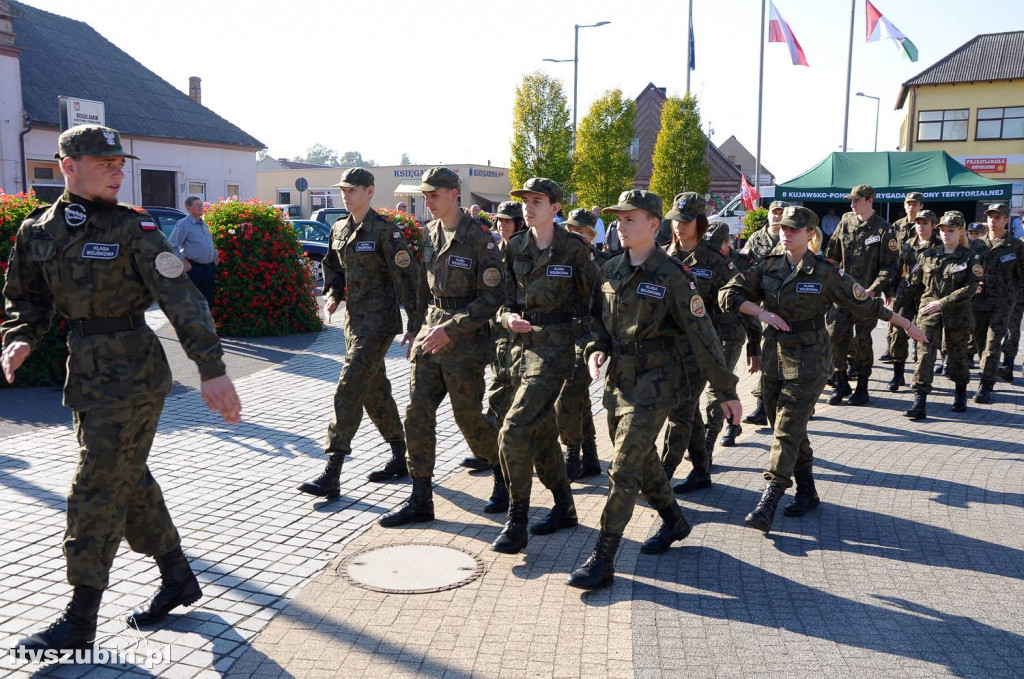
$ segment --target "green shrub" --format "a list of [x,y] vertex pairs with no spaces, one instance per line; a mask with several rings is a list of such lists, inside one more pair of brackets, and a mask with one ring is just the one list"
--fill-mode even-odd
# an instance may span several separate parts
[[768,223],[768,209],[761,207],[747,212],[744,218],[744,227],[740,235],[741,240],[749,239],[752,234],[763,226]]

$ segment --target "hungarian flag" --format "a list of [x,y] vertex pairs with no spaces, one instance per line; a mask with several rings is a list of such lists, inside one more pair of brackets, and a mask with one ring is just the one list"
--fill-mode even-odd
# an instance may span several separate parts
[[755,202],[760,200],[761,196],[748,182],[745,175],[741,173],[741,200],[749,212],[755,210]]
[[769,42],[783,42],[787,44],[791,57],[793,65],[799,65],[808,66],[804,51],[795,37],[788,24],[782,17],[772,2],[769,2],[770,9],[769,24]]
[[870,0],[866,0],[866,14],[867,42],[871,42],[883,40],[893,40],[902,54],[912,62],[916,62],[918,58],[918,50],[913,43],[874,7]]

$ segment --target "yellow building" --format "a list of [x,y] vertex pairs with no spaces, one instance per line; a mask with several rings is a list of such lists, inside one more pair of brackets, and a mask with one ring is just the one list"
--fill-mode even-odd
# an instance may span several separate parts
[[[1012,183],[1013,193],[1011,208],[1013,215],[1019,219],[1024,203],[1024,30],[977,36],[902,85],[896,107],[906,110],[900,137],[900,151],[920,151],[943,150],[970,169],[993,179]],[[980,212],[967,218],[984,219]]]

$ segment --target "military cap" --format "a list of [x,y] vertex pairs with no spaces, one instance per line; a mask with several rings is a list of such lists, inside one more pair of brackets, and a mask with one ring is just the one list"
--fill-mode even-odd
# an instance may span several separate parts
[[932,223],[937,223],[938,219],[937,215],[931,210],[921,210],[918,214],[915,220],[925,219]]
[[498,210],[495,215],[495,218],[516,219],[523,219],[523,208],[522,203],[515,201],[504,201],[498,206]]
[[776,200],[771,203],[769,207],[769,212],[772,212],[777,209],[782,209],[786,208],[789,204],[784,201]]
[[584,208],[578,208],[570,212],[565,224],[585,228],[596,228],[596,217],[591,211]]
[[452,170],[446,167],[440,166],[432,168],[425,173],[418,188],[419,191],[424,192],[433,191],[441,188],[456,189],[461,189],[461,181],[458,175]]
[[673,207],[665,215],[666,219],[686,222],[693,221],[698,214],[706,214],[707,202],[703,195],[693,192],[684,192],[676,195],[673,201]]
[[968,231],[974,232],[978,232],[986,230],[987,228],[986,224],[979,222],[972,222],[967,228]]
[[784,210],[780,224],[792,228],[805,228],[809,229],[818,225],[818,218],[816,214],[808,208],[801,206],[787,206]]
[[905,195],[905,202],[913,201],[924,204],[924,195],[920,192],[911,192]]
[[561,186],[553,180],[541,177],[533,177],[526,181],[522,189],[510,191],[510,195],[516,197],[523,197],[527,194],[531,193],[545,195],[554,203],[562,203],[564,194]]
[[869,185],[862,184],[854,187],[849,194],[844,197],[845,200],[851,200],[859,198],[872,199],[875,197],[875,189]]
[[68,129],[61,134],[58,141],[59,151],[54,154],[54,158],[59,158],[79,155],[101,157],[111,157],[118,156],[127,158],[138,159],[138,157],[124,151],[118,131],[108,127],[93,125],[80,125]]
[[720,250],[722,245],[730,236],[730,232],[728,224],[717,220],[710,223],[707,231],[705,234],[705,238],[713,249]]
[[942,225],[951,226],[959,228],[965,228],[965,220],[963,214],[958,211],[947,211],[942,217],[938,224]]
[[622,192],[619,197],[616,205],[604,208],[601,212],[623,212],[638,209],[643,209],[661,219],[663,214],[662,199],[656,194],[647,190],[637,189]]
[[994,204],[990,204],[986,210],[986,214],[993,212],[997,212],[1002,215],[1008,217],[1010,216],[1010,209],[1008,205],[1004,203],[998,203]]
[[339,183],[332,185],[337,187],[348,188],[363,187],[374,186],[375,179],[373,174],[364,168],[348,168],[342,174]]

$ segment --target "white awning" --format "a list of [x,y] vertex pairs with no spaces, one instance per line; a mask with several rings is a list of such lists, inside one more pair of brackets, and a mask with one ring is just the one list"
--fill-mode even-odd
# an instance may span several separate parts
[[417,180],[415,181],[407,181],[398,185],[394,191],[394,195],[398,196],[409,195],[419,195],[423,193],[419,188],[421,181]]
[[498,204],[505,201],[512,200],[508,195],[489,194],[483,193],[471,192],[471,195],[475,198],[487,202]]

